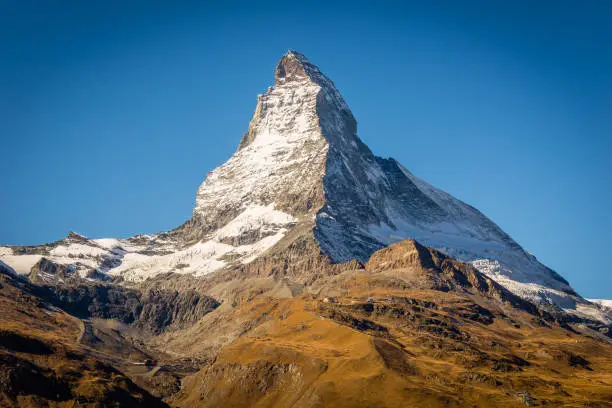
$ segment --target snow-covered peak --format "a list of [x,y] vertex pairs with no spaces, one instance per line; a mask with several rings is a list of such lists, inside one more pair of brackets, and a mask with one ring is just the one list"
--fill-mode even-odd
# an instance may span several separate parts
[[[266,206],[274,203],[277,208],[294,215],[302,214],[314,209],[318,194],[324,169],[327,145],[321,135],[317,107],[322,88],[318,83],[311,81],[303,67],[303,61],[298,59],[295,54],[287,54],[279,65],[283,78],[300,78],[300,80],[288,80],[269,88],[265,94],[259,95],[253,116],[236,152],[227,162],[210,172],[198,190],[194,215],[210,230],[220,228],[251,204]],[[307,68],[307,72],[312,72],[313,68]]]

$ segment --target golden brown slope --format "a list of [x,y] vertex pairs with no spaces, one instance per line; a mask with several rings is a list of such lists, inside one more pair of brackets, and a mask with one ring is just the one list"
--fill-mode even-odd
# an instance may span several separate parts
[[[264,294],[234,308],[219,308],[184,334],[207,343],[207,347],[197,348],[198,340],[187,340],[177,333],[165,338],[169,346],[183,346],[184,351],[211,353],[213,361],[195,375],[185,378],[181,391],[169,400],[172,404],[187,407],[322,407],[327,406],[350,407],[516,407],[525,406],[574,407],[612,407],[612,345],[560,326],[550,315],[523,304],[506,291],[470,267],[407,240],[382,250],[374,255],[364,270],[350,270],[313,283],[309,291],[295,298],[275,298]],[[229,336],[215,348],[214,338]]]
[[0,359],[0,406],[12,407],[17,406],[26,407],[51,406],[64,407],[83,406],[117,406],[128,407],[133,406],[162,407],[167,405],[136,385],[108,362],[114,360],[113,354],[103,361],[95,356],[90,348],[83,346],[86,328],[80,320],[44,303],[39,297],[29,291],[29,283],[0,272]]

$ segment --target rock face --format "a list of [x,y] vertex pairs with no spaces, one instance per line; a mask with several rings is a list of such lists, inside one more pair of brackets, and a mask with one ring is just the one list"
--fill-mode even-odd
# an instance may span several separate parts
[[181,291],[180,293],[176,291],[150,290],[144,293],[141,297],[142,310],[139,315],[137,325],[155,332],[160,332],[167,328],[177,328],[186,327],[196,322],[205,315],[211,312],[221,304],[209,296],[202,295],[192,290]]
[[[191,325],[220,306],[220,302],[193,289],[175,290],[156,288],[148,288],[136,289],[114,284],[81,279],[65,266],[56,264],[43,257],[32,269],[29,281],[22,282],[29,291],[55,306],[77,317],[84,319],[96,318],[111,319],[141,328],[150,333],[159,333],[171,329],[179,329]],[[0,275],[9,277],[14,275],[8,271],[0,271]]]
[[[357,122],[333,82],[303,55],[293,50],[282,57],[275,70],[274,85],[258,98],[254,115],[235,153],[227,162],[210,172],[198,190],[192,218],[176,229],[169,232],[123,239],[88,239],[76,234],[55,243],[37,247],[0,247],[0,259],[19,273],[30,273],[31,267],[44,257],[58,264],[72,266],[83,278],[97,272],[131,281],[141,281],[168,272],[200,276],[220,271],[230,273],[261,268],[262,261],[297,242],[309,240],[319,254],[332,263],[366,262],[372,253],[394,242],[412,238],[447,255],[469,263],[490,278],[520,297],[539,304],[552,304],[581,316],[609,322],[603,308],[581,299],[561,276],[540,263],[494,223],[474,208],[417,178],[395,160],[376,157],[357,135]],[[284,271],[292,268],[293,262],[285,262]]]
[[485,275],[469,264],[457,261],[436,250],[425,247],[413,240],[409,239],[388,246],[374,253],[365,266],[366,270],[373,273],[383,273],[402,277],[404,282],[411,282],[418,289],[431,289],[446,292],[456,290],[465,290],[472,293],[477,293],[488,298],[493,298],[510,304],[514,307],[532,314],[540,313],[534,305],[513,294],[498,283]]

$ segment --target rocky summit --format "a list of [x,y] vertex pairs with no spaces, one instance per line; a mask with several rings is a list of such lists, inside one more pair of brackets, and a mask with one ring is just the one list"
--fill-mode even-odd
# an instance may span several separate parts
[[[257,98],[255,113],[231,158],[209,173],[198,189],[192,217],[174,230],[122,239],[91,239],[75,233],[55,242],[37,246],[0,246],[0,299],[3,309],[0,343],[0,404],[24,406],[61,406],[106,404],[232,407],[416,406],[425,407],[612,406],[612,317],[605,301],[593,302],[580,297],[561,276],[538,261],[480,211],[419,179],[394,159],[377,157],[357,136],[357,122],[334,83],[301,53],[288,51],[274,69],[274,85]],[[56,385],[61,393],[47,391]]]

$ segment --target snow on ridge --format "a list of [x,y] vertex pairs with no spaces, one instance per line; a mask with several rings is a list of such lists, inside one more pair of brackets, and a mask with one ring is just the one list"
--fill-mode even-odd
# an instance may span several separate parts
[[182,273],[190,273],[198,275],[203,275],[224,266],[226,263],[218,259],[230,251],[232,247],[229,245],[211,241],[197,243],[190,247],[167,254],[156,254],[150,255],[139,253],[128,253],[124,255],[122,263],[117,267],[110,270],[109,274],[115,276],[122,276],[127,280],[138,281],[142,281],[155,276],[161,273],[173,272]]
[[35,254],[13,255],[11,250],[11,254],[0,254],[0,260],[11,268],[14,272],[18,274],[23,275],[30,273],[31,268],[42,258],[42,255]]
[[215,233],[215,238],[220,239],[238,236],[246,232],[256,230],[265,230],[274,229],[274,226],[290,224],[296,222],[296,218],[291,215],[275,209],[274,203],[265,206],[254,204],[248,207],[239,215]]
[[[13,249],[6,247],[0,247],[0,257],[5,264],[20,274],[28,274],[32,268],[43,256],[58,264],[74,266],[82,277],[86,277],[88,271],[96,270],[112,276],[122,276],[125,280],[142,281],[162,273],[171,272],[202,276],[223,268],[229,263],[228,257],[237,262],[247,263],[256,258],[273,246],[284,237],[289,227],[297,220],[291,215],[275,209],[274,203],[265,206],[253,204],[247,207],[244,211],[207,239],[180,250],[169,243],[155,246],[151,244],[157,241],[156,236],[139,236],[140,240],[105,238],[89,240],[83,236],[78,242],[67,240],[60,241],[44,255],[13,255]],[[252,243],[234,246],[220,241],[226,238],[238,237],[253,230],[259,230],[265,233],[263,237]]]
[[586,299],[589,301],[593,303],[598,304],[604,307],[612,309],[612,300],[606,299]]
[[281,191],[288,195],[298,194],[300,189],[315,181],[316,174],[322,172],[324,158],[326,146],[320,134],[316,118],[316,100],[321,87],[313,83],[289,83],[271,87],[267,93],[259,97],[256,110],[249,126],[249,132],[234,155],[226,162],[209,173],[198,189],[194,214],[204,217],[213,217],[226,211],[243,210],[250,204],[268,205]]
[[[141,281],[159,274],[169,272],[199,276],[207,275],[228,265],[230,259],[236,262],[247,263],[253,260],[275,245],[286,234],[287,229],[280,226],[294,222],[294,217],[273,209],[273,205],[265,206],[253,206],[246,210],[220,230],[215,233],[212,239],[199,242],[187,248],[167,254],[144,256],[140,254],[129,253],[124,256],[122,264],[118,267],[111,270],[109,274],[123,276],[126,280]],[[224,238],[234,237],[249,231],[266,227],[273,230],[271,235],[266,236],[253,243],[235,246],[217,241]]]
[[68,245],[59,245],[51,250],[49,253],[51,257],[71,257],[80,258],[93,257],[105,255],[109,252],[105,249],[95,246],[78,243],[72,243]]

